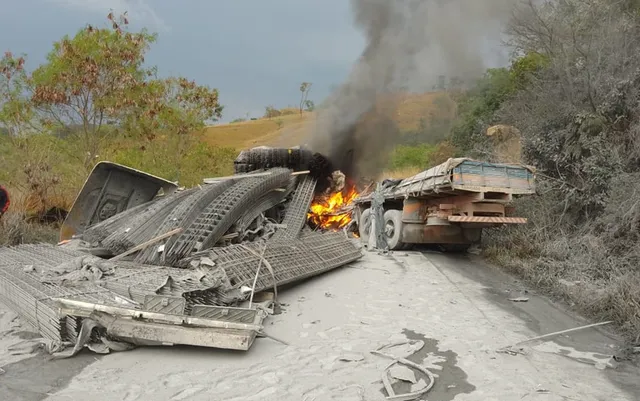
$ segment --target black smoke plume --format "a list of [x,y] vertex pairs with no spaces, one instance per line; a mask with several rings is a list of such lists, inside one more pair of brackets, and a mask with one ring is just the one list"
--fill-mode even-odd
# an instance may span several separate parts
[[500,48],[502,24],[509,17],[511,8],[517,0],[351,0],[355,24],[363,33],[366,39],[366,46],[347,79],[327,100],[320,109],[315,129],[309,143],[312,149],[328,156],[334,167],[340,169],[348,176],[363,176],[374,177],[384,169],[390,152],[398,141],[399,132],[394,122],[395,110],[393,105],[385,104],[385,100],[400,92],[424,92],[432,89],[441,76],[467,81],[479,77],[489,66],[506,62],[506,55],[499,53],[491,54],[492,49]]

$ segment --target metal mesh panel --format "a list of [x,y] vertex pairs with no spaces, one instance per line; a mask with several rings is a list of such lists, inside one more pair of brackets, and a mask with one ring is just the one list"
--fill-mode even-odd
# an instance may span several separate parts
[[287,207],[283,224],[287,227],[277,231],[274,235],[272,239],[290,239],[297,238],[300,232],[307,220],[307,214],[313,198],[317,182],[318,181],[310,176],[305,176],[299,183],[295,191],[293,198]]
[[235,230],[242,235],[244,230],[246,230],[250,225],[259,215],[281,203],[293,191],[295,184],[295,180],[292,176],[286,188],[281,191],[271,191],[261,196],[255,207],[249,208],[246,211],[238,220],[235,224]]
[[218,269],[202,270],[179,269],[161,266],[144,265],[128,262],[120,262],[118,267],[116,276],[106,278],[100,284],[115,293],[133,300],[138,303],[143,304],[146,295],[154,295],[180,296],[186,299],[188,309],[195,304],[201,304],[216,305],[220,304],[220,291],[228,289],[228,282],[223,271]]
[[[81,300],[109,305],[118,305],[110,291],[86,282],[70,287],[50,284],[41,282],[39,276],[36,272],[46,270],[66,261],[70,258],[85,255],[79,252],[48,245],[24,245],[13,248],[0,248],[0,257],[3,262],[0,266],[0,300],[14,311],[25,321],[36,329],[46,338],[56,341],[75,341],[79,328],[79,319],[68,317],[59,317],[57,307],[51,299],[61,297]],[[34,270],[25,271],[25,265],[33,266]]]
[[59,264],[69,260],[70,258],[85,255],[85,254],[70,249],[60,248],[55,248],[48,244],[41,245],[37,244],[29,244],[18,247],[10,248],[0,248],[0,266],[15,265],[31,265],[39,263],[43,263],[47,266],[51,266]]
[[102,245],[115,254],[123,253],[132,247],[142,243],[152,238],[152,236],[157,228],[171,211],[186,197],[193,193],[198,188],[194,188],[187,190],[173,193],[165,198],[152,203],[148,208],[141,212],[133,219],[121,226],[112,234],[102,241]]
[[[330,232],[324,233],[316,232],[294,240],[288,239],[267,241],[267,247],[264,253],[264,259],[268,261],[274,271],[275,281],[278,286],[302,280],[338,267],[351,262],[361,257],[363,253],[341,232]],[[224,270],[232,285],[237,288],[243,285],[252,286],[265,243],[251,243],[214,248],[206,253],[201,253],[182,262],[188,264],[190,260],[196,260],[205,255],[215,261],[216,266]],[[263,291],[273,287],[274,281],[268,268],[263,264],[260,270],[256,284],[256,291]]]
[[271,174],[263,177],[246,178],[235,184],[212,202],[200,215],[178,238],[175,244],[167,252],[166,259],[170,264],[196,251],[208,248],[214,245],[243,213],[247,209],[251,208],[256,201],[256,197],[266,192],[284,186],[290,178],[290,170],[281,168],[271,169]]
[[154,202],[158,200],[153,200],[126,210],[111,217],[90,227],[84,232],[82,234],[82,239],[90,243],[98,243],[114,233],[122,224],[126,224],[134,217],[146,209]]
[[[190,195],[176,206],[167,216],[155,231],[153,237],[161,235],[179,227],[185,228],[190,226],[197,217],[205,208],[209,204],[234,184],[237,180],[229,180],[209,185],[203,189],[197,191]],[[164,244],[166,248],[170,248],[179,236],[175,236],[154,245],[139,253],[135,260],[140,263],[159,263],[163,254],[157,252],[158,247]]]

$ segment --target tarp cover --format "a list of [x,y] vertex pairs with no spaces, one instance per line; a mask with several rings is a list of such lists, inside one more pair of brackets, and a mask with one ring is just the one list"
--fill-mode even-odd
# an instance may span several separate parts
[[398,198],[408,196],[426,196],[444,191],[498,192],[517,194],[530,194],[535,193],[534,174],[534,169],[528,166],[513,164],[492,163],[477,161],[467,158],[450,158],[446,162],[403,180],[397,185],[387,189],[387,197]]

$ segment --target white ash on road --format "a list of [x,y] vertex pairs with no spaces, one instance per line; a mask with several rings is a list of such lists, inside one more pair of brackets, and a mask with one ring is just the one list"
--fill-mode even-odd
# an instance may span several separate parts
[[[610,357],[615,351],[616,341],[592,329],[524,346],[526,353],[514,355],[495,352],[501,348],[533,336],[586,324],[539,297],[527,293],[528,302],[510,302],[510,298],[521,296],[521,286],[511,278],[467,257],[415,252],[399,252],[390,257],[369,253],[359,262],[312,279],[280,293],[280,300],[285,304],[283,313],[266,320],[267,333],[290,343],[285,345],[266,338],[259,339],[247,353],[183,347],[144,348],[95,358],[70,380],[53,381],[46,400],[59,401],[90,399],[94,401],[127,400],[223,400],[227,401],[276,400],[316,401],[333,400],[385,400],[380,377],[389,361],[369,352],[382,346],[410,341],[424,343],[424,348],[407,358],[426,367],[436,376],[436,384],[425,398],[432,400],[636,400],[640,398],[640,385],[636,384],[639,370],[634,366],[612,362]],[[22,365],[23,361],[6,367],[8,377]],[[395,355],[409,356],[411,349],[395,349]],[[0,399],[7,399],[2,394],[10,385],[0,386]],[[12,388],[12,399],[21,394],[20,389]],[[22,395],[25,400],[44,399],[39,397]],[[63,361],[49,361],[51,367]],[[37,384],[38,376],[30,377]]]

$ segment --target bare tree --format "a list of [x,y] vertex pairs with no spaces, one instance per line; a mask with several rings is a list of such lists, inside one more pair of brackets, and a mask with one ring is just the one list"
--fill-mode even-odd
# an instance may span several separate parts
[[304,107],[306,104],[308,96],[309,93],[312,85],[312,83],[308,82],[302,82],[300,86],[301,98],[299,106],[300,115],[304,114],[303,113]]

